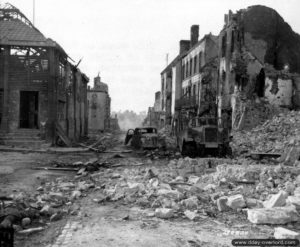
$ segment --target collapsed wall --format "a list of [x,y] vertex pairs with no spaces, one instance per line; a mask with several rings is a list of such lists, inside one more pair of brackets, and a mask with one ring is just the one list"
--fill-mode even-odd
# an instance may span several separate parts
[[221,87],[219,90],[221,95],[224,109],[230,104],[232,112],[232,125],[233,129],[237,129],[252,128],[261,122],[272,116],[283,108],[294,109],[299,109],[300,105],[300,81],[299,77],[300,71],[300,35],[294,32],[291,28],[275,10],[261,5],[257,5],[238,11],[235,15],[230,11],[228,15],[225,15],[225,26],[220,35],[220,50],[219,54],[220,58],[220,76]]

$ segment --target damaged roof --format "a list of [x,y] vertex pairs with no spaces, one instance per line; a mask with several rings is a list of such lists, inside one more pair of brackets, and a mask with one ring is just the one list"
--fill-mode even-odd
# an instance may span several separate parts
[[19,9],[10,4],[6,4],[3,6],[0,5],[0,45],[8,45],[31,46],[55,47],[61,51],[66,54],[60,45],[51,39],[45,37],[27,18]]

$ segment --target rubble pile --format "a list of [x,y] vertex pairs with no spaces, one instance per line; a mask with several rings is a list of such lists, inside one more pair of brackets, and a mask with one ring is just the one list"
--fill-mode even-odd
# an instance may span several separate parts
[[258,126],[250,131],[238,131],[234,133],[234,139],[232,145],[233,150],[237,153],[250,152],[282,153],[283,153],[286,148],[295,147],[300,148],[300,111],[291,111],[287,113],[281,113],[270,120],[268,120],[263,124]]
[[96,186],[100,188],[94,202],[101,203],[121,201],[125,204],[139,206],[148,210],[147,216],[165,219],[176,217],[181,217],[193,220],[209,217],[217,217],[221,219],[228,213],[235,212],[235,217],[257,224],[269,224],[274,225],[298,222],[300,209],[300,168],[280,165],[274,166],[267,166],[259,164],[252,164],[254,161],[245,159],[237,160],[213,159],[212,158],[202,159],[181,158],[172,160],[165,166],[157,166],[150,162],[148,167],[140,166],[133,169],[120,167],[118,170],[108,169],[90,175],[95,182]]
[[103,151],[106,149],[112,148],[118,144],[122,143],[122,141],[120,141],[120,139],[114,137],[112,133],[106,132],[108,133],[103,133],[92,136],[85,142],[85,145]]
[[[66,178],[58,178],[54,181],[42,181],[41,186],[36,189],[36,193],[32,194],[28,194],[23,192],[17,192],[7,197],[11,200],[6,201],[0,212],[0,227],[9,227],[13,226],[16,231],[22,233],[30,233],[42,230],[46,227],[49,222],[60,220],[66,215],[78,215],[80,207],[76,206],[75,201],[81,197],[85,196],[90,189],[95,189],[95,185],[91,179],[87,176],[81,180],[82,172],[79,170],[77,178],[71,181]],[[86,162],[88,168],[92,162]],[[75,166],[79,165],[77,161],[74,165]]]

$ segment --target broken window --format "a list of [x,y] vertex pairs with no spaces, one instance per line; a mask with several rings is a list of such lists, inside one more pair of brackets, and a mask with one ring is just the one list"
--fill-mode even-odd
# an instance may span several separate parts
[[193,66],[192,68],[193,62],[192,57],[190,60],[190,71],[189,76],[193,75],[192,74],[192,70]]
[[255,89],[255,93],[256,93],[258,97],[264,97],[265,80],[265,74],[264,69],[261,69],[259,74],[258,74],[256,78]]

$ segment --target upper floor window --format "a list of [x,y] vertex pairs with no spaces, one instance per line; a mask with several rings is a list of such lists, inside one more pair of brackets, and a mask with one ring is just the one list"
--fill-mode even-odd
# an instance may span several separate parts
[[199,56],[199,60],[198,65],[199,63],[199,69],[198,69],[200,73],[201,66],[202,67],[203,53],[204,52],[200,51]]
[[194,58],[194,74],[197,73],[197,65],[198,61],[197,63],[198,58],[197,54]]
[[225,57],[226,53],[226,46],[227,38],[227,34],[226,32],[222,38],[222,48],[221,53],[222,51],[222,57]]

